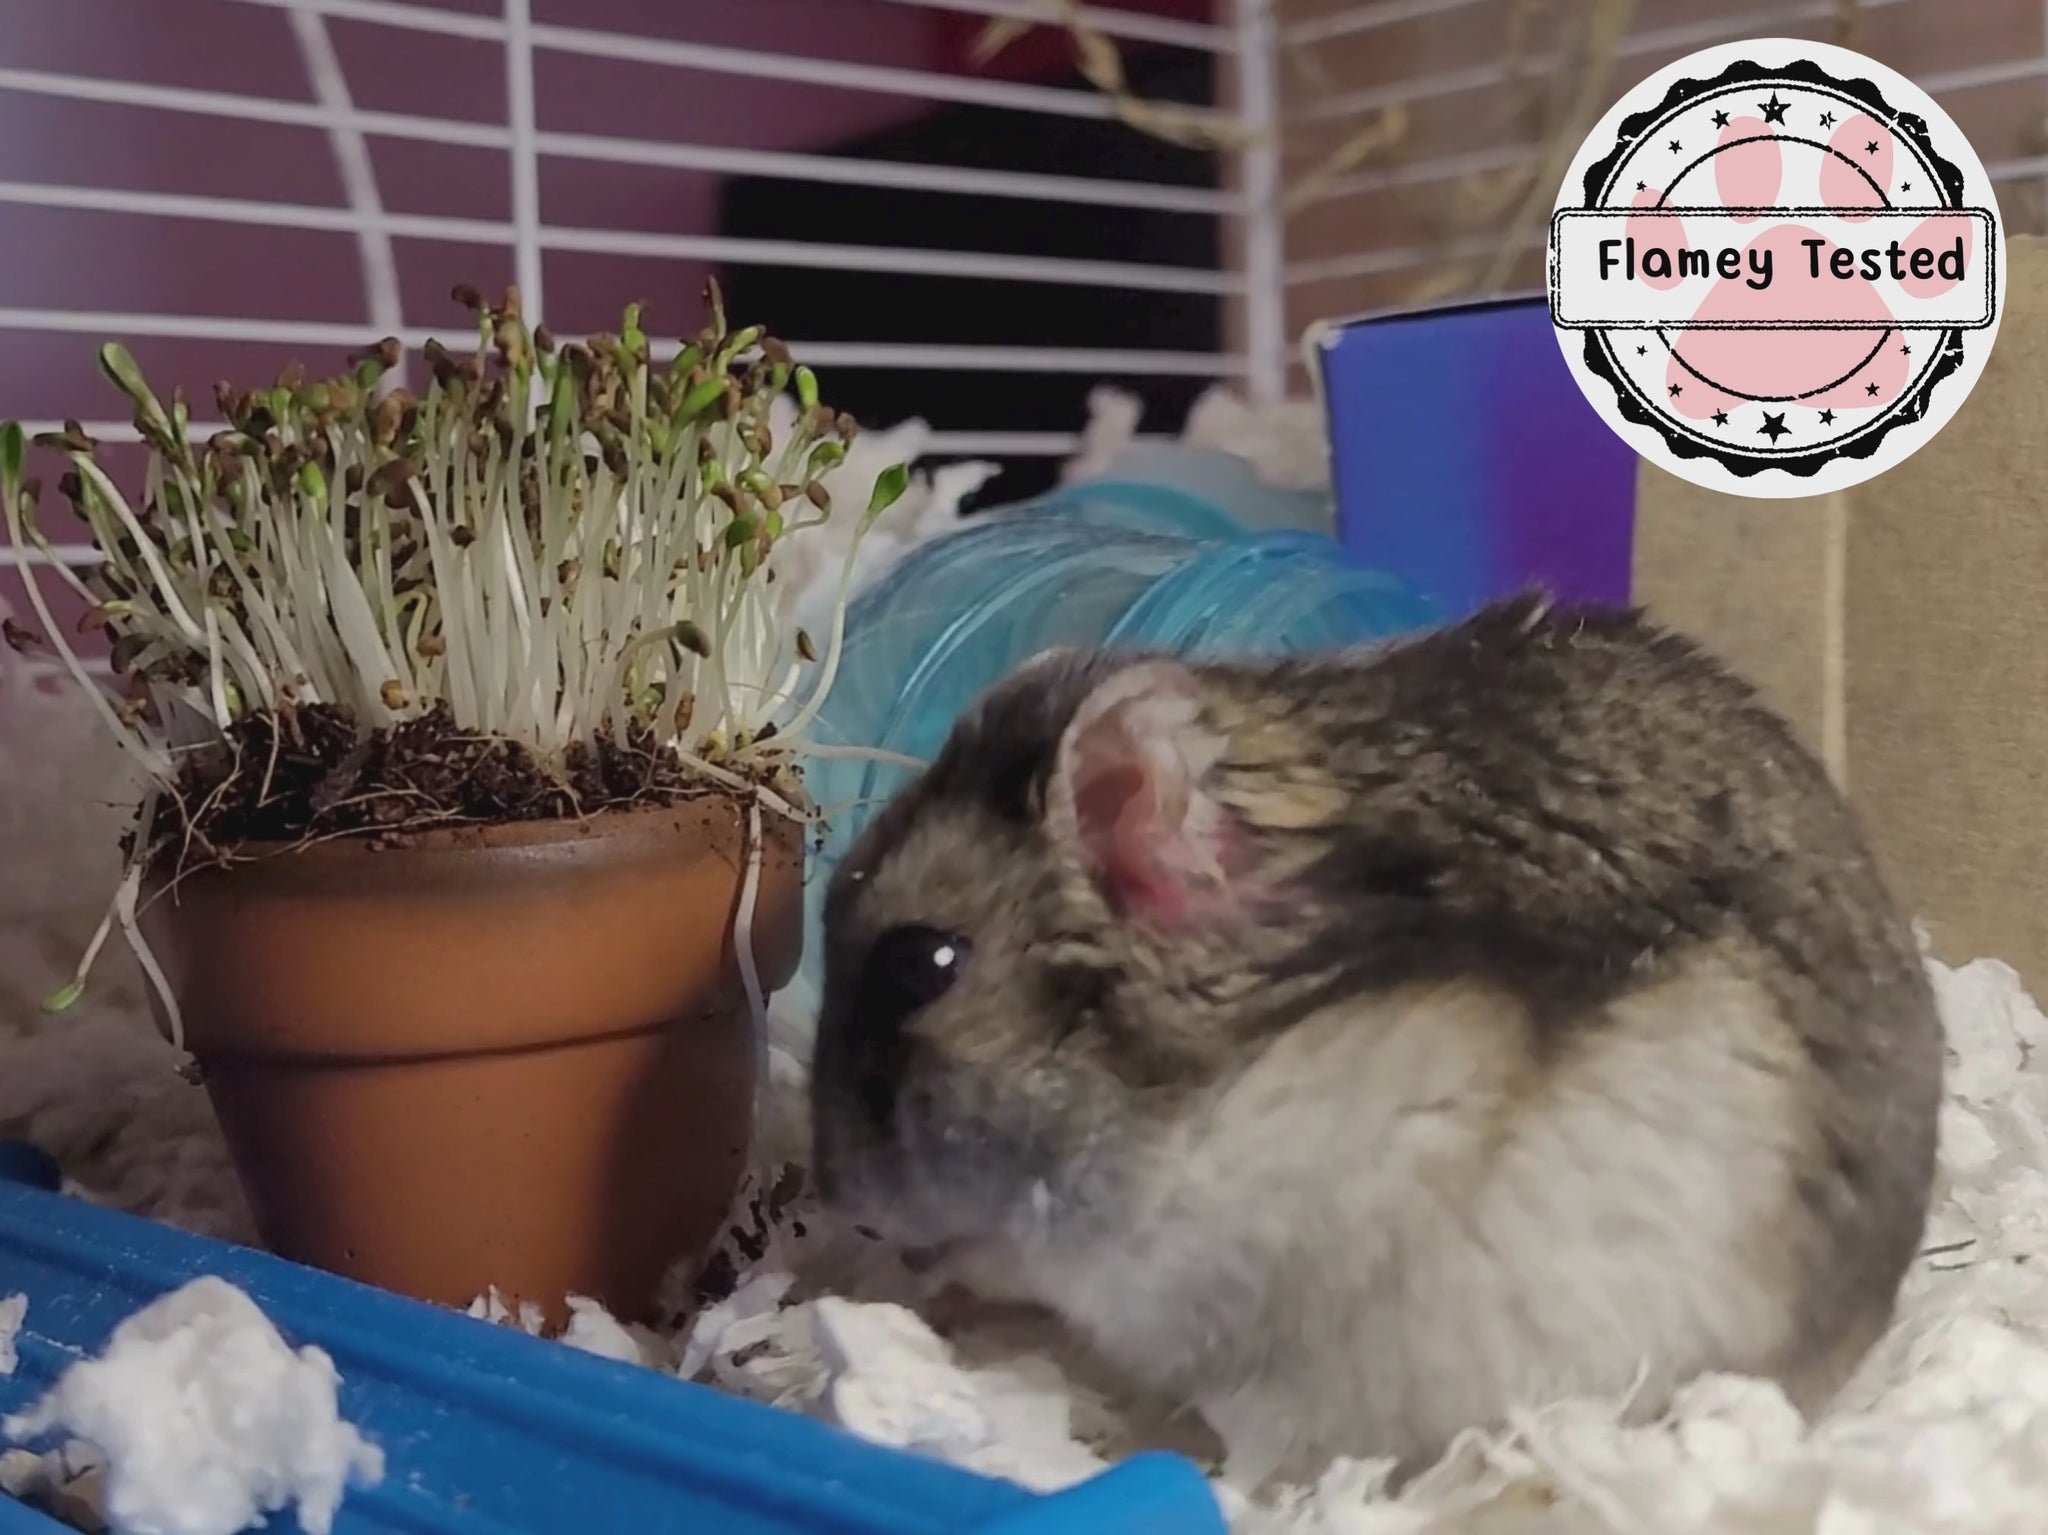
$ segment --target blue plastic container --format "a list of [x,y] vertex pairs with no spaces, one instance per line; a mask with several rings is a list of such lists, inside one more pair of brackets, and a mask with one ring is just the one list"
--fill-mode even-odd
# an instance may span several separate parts
[[[294,1345],[317,1344],[333,1357],[342,1377],[341,1410],[387,1457],[383,1481],[348,1494],[334,1527],[337,1535],[1009,1535],[1225,1535],[1225,1522],[1198,1467],[1177,1455],[1142,1454],[1067,1492],[1048,1496],[875,1445],[801,1416],[524,1335],[280,1260],[0,1178],[0,1294],[29,1296],[16,1372],[0,1379],[0,1415],[31,1406],[72,1361],[99,1352],[117,1324],[146,1304],[202,1274],[218,1275],[246,1291]],[[65,1525],[0,1496],[0,1535],[63,1535]],[[286,1515],[266,1528],[293,1535],[301,1526]],[[33,1154],[14,1161],[37,1180]]]
[[1328,332],[1318,350],[1327,413],[1340,541],[1441,604],[1446,620],[1534,585],[1567,602],[1623,603],[1629,600],[1638,454],[1599,414],[1572,376],[1544,293],[1373,314]]
[[[1306,530],[1245,531],[1224,508],[1183,488],[1140,482],[1084,482],[976,522],[914,550],[850,607],[841,669],[815,728],[820,742],[877,748],[925,762],[937,752],[956,718],[984,690],[1035,653],[1057,646],[1122,646],[1194,655],[1291,653],[1390,638],[1439,621],[1437,610],[1397,580],[1354,562],[1332,539]],[[880,804],[914,776],[911,768],[868,760],[819,758],[805,766],[809,788],[829,818],[827,839],[808,880],[811,941],[806,944],[803,983],[819,984],[817,922],[830,870]]]

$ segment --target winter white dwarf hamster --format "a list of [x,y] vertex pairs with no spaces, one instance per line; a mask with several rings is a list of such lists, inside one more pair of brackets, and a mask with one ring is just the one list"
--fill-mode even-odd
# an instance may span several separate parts
[[1831,1395],[1885,1327],[1922,1233],[1933,1173],[1944,1042],[1912,934],[1885,890],[1851,811],[1781,721],[1701,650],[1631,612],[1556,609],[1530,596],[1382,649],[1274,661],[1188,665],[1158,656],[1060,653],[1020,670],[960,721],[938,758],[860,837],[828,891],[825,999],[813,1063],[814,1171],[829,1203],[901,1242],[944,1249],[970,1281],[1046,1305],[1136,1379],[1194,1404],[1269,1470],[1298,1474],[1334,1454],[1390,1455],[1414,1470],[1462,1430],[1572,1394],[1628,1397],[1644,1413],[1707,1369],[1770,1375],[1809,1410]]

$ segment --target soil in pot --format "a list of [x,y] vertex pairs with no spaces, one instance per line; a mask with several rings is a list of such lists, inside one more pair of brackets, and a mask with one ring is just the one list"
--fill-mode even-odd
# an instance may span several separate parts
[[[192,871],[150,895],[141,926],[163,965],[266,1244],[281,1255],[422,1299],[462,1306],[492,1287],[563,1322],[567,1295],[591,1295],[626,1320],[651,1319],[661,1278],[678,1260],[701,1259],[721,1227],[744,1170],[751,1136],[757,1045],[732,937],[748,850],[745,808],[720,792],[592,816],[410,831],[396,842],[357,834],[295,847],[243,846],[246,861]],[[773,989],[793,975],[801,940],[801,828],[767,813],[752,940],[762,986]]]

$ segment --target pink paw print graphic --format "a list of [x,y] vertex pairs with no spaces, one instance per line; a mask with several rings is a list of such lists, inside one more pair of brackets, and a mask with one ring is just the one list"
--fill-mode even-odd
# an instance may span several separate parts
[[1994,213],[1965,202],[1966,174],[1935,148],[1926,117],[1892,108],[1868,79],[1838,80],[1808,61],[1773,69],[1737,62],[1715,79],[1678,76],[1655,106],[1629,116],[1562,201],[1552,249],[1553,312],[1586,369],[1611,386],[1625,422],[1655,427],[1679,459],[1713,458],[1740,478],[1781,467],[1795,482],[1760,494],[1805,493],[1832,459],[1867,459],[1893,430],[1925,418],[1937,384],[1963,367],[1967,348],[1987,349],[1995,320]]
[[[1885,292],[1853,266],[1849,279],[1836,278],[1831,265],[1839,245],[1805,222],[1774,222],[1742,248],[1744,274],[1754,271],[1753,254],[1768,253],[1775,291],[1754,288],[1746,276],[1719,278],[1694,313],[1695,327],[1668,336],[1665,387],[1674,412],[1697,421],[1730,415],[1749,402],[1794,403],[1838,419],[1843,411],[1883,409],[1894,403],[1914,375],[1912,337],[1895,329],[1826,329],[1793,327],[1765,332],[1705,327],[1698,322],[1763,322],[1789,309],[1842,322],[1884,322],[1895,318]],[[1637,207],[1712,205],[1734,210],[1781,205],[1787,182],[1785,143],[1760,114],[1737,117],[1727,114],[1712,148],[1664,187],[1636,193]],[[1893,192],[1911,197],[1911,177],[1895,178],[1896,145],[1890,129],[1862,111],[1832,124],[1823,155],[1795,160],[1795,176],[1817,158],[1818,206],[1853,220],[1856,211],[1887,208]],[[1908,272],[1901,281],[1927,294],[1962,280],[1961,274],[1918,279]],[[1955,220],[1967,250],[1975,232],[1972,220]],[[1732,222],[1755,224],[1761,215],[1730,212]],[[1781,422],[1759,426],[1760,435],[1788,431]],[[1920,222],[1930,232],[1942,218],[1935,214]],[[1817,254],[1802,242],[1820,239]]]

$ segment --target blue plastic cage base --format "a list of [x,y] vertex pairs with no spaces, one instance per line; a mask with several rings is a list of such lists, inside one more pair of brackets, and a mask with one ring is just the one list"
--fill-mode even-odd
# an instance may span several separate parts
[[[71,1362],[99,1353],[121,1320],[200,1275],[217,1275],[245,1291],[294,1345],[315,1344],[331,1354],[341,1375],[340,1412],[385,1452],[386,1472],[378,1486],[351,1490],[335,1522],[336,1535],[611,1535],[1217,1535],[1227,1527],[1201,1470],[1177,1454],[1143,1453],[1068,1491],[1048,1496],[864,1441],[826,1424],[338,1278],[252,1250],[211,1241],[14,1180],[26,1169],[0,1155],[0,1294],[29,1297],[15,1375],[0,1379],[0,1414],[32,1406]],[[20,1503],[0,1497],[0,1535],[56,1535],[69,1527]],[[265,1528],[303,1535],[288,1513]]]

